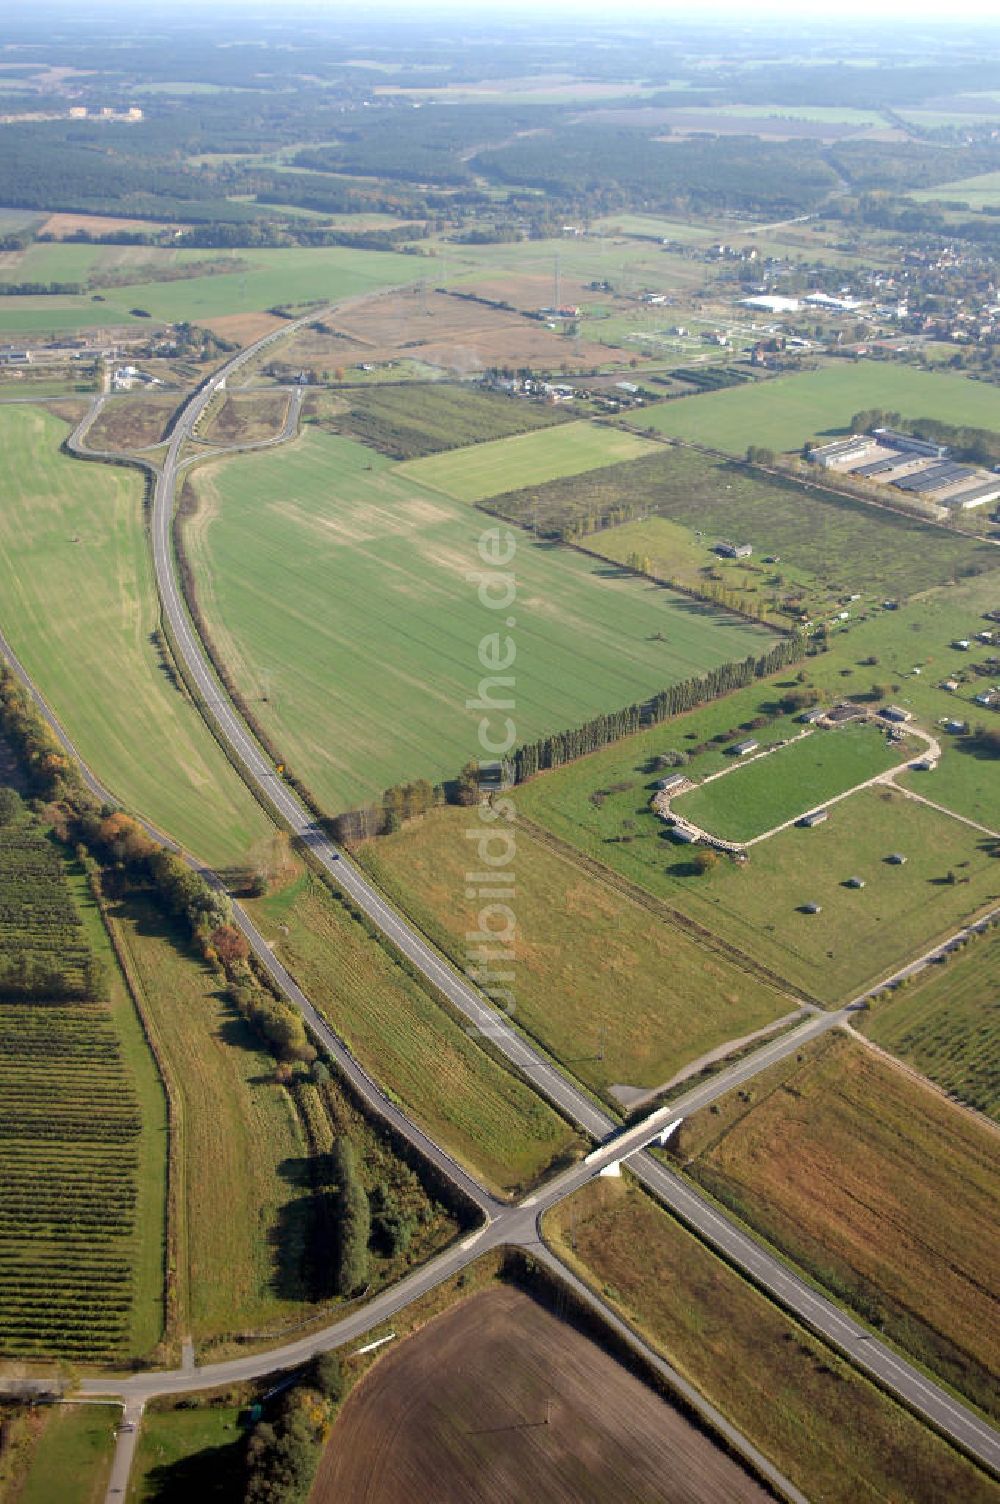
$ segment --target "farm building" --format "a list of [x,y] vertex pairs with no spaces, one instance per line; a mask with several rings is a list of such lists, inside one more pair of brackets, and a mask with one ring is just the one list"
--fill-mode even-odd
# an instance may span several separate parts
[[697,842],[698,838],[695,832],[688,828],[683,826],[674,826],[672,832],[673,840],[682,844],[693,844]]
[[811,462],[830,468],[853,461],[860,460],[873,453],[876,447],[876,440],[868,435],[853,435],[849,438],[839,440],[811,449],[808,456]]
[[673,773],[659,780],[657,787],[662,792],[674,792],[688,781],[686,775],[678,772],[679,773]]
[[739,757],[744,757],[759,749],[759,743],[756,739],[750,738],[734,744],[731,750],[732,755]]
[[886,857],[886,862],[891,865],[900,866],[905,864],[907,859],[906,856],[900,853],[892,853]]
[[802,827],[811,828],[825,822],[829,816],[829,812],[826,808],[813,811],[806,815],[798,822]]
[[751,544],[735,544],[724,542],[716,546],[715,552],[724,557],[737,559],[750,557],[753,551]]
[[822,911],[821,905],[815,902],[809,902],[802,905],[803,912],[812,915],[820,914]]
[[866,885],[864,879],[858,876],[851,876],[846,882],[846,886],[852,889],[863,889]]
[[905,434],[886,428],[874,428],[874,435],[885,445],[897,450],[930,458],[941,459],[948,453],[947,446],[940,444],[921,440],[911,435]]
[[882,708],[879,713],[883,718],[894,723],[906,724],[912,717],[911,712],[894,705],[889,705]]
[[814,724],[823,718],[826,712],[823,707],[817,706],[803,712],[797,719],[804,724]]

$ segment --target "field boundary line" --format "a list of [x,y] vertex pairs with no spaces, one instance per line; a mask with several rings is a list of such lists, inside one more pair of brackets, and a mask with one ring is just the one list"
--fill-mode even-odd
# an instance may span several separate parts
[[[954,811],[948,807],[930,800],[907,787],[895,784],[895,773],[891,781],[893,786],[905,797],[920,803],[934,810],[970,827],[975,830],[996,840],[1000,840],[1000,831],[996,831]],[[898,768],[896,772],[902,771]]]
[[[117,921],[110,911],[99,877],[91,889],[147,1044],[154,1059],[164,1092],[167,1122],[164,1271],[163,1276],[164,1339],[172,1344],[181,1341],[181,1331],[190,1309],[190,1263],[186,1209],[185,1173],[181,1147],[183,1109],[168,1061],[168,1053],[154,1024],[143,984],[137,973],[132,953]],[[171,1268],[177,1271],[177,1278],[171,1279]]]
[[828,1011],[818,1000],[747,955],[695,920],[589,854],[527,816],[519,813],[518,826],[568,864],[581,867],[605,885],[638,907],[675,924],[710,949],[732,961],[741,970],[774,988],[781,994],[813,1008]]
[[565,1286],[649,1368],[653,1370],[671,1393],[697,1414],[725,1451],[736,1454],[750,1471],[779,1493],[790,1504],[811,1504],[808,1500],[765,1454],[758,1450],[740,1428],[705,1396],[702,1391],[669,1362],[649,1337],[577,1270],[588,1267],[575,1258],[573,1263],[552,1248],[539,1230],[538,1242],[526,1255],[534,1258],[545,1267],[550,1278]]
[[971,1116],[978,1124],[1000,1136],[1000,1124],[978,1109],[956,1098],[942,1086],[857,1029],[852,1020],[844,1019],[839,1026],[853,1039],[875,1053],[890,1066],[905,1075],[917,1084],[943,1099],[951,1107]]

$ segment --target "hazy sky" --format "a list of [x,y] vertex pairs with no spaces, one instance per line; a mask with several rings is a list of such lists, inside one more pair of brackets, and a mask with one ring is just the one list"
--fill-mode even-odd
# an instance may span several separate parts
[[[606,0],[502,0],[475,0],[471,7],[466,0],[377,0],[366,9],[416,15],[460,10],[470,17],[530,12],[539,15],[601,15],[609,24],[627,26],[631,17],[676,19],[692,26],[703,20],[728,18],[742,29],[752,28],[755,21],[784,20],[799,26],[842,20],[861,21],[873,28],[901,21],[935,22],[947,26],[959,21],[985,22],[1000,26],[998,0],[753,0],[752,5],[740,5],[731,0],[632,0],[620,10],[609,6]],[[335,7],[318,3],[315,8],[335,12]],[[794,48],[794,32],[787,39]]]

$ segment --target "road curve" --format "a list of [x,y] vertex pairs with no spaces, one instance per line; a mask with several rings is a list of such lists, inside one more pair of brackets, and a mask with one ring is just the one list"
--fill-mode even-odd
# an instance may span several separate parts
[[[578,1127],[600,1141],[617,1130],[614,1120],[537,1050],[414,930],[317,825],[312,815],[282,779],[230,702],[191,623],[179,587],[172,543],[172,526],[180,451],[220,382],[270,344],[308,319],[278,329],[238,354],[190,399],[181,412],[156,479],[151,530],[155,572],[163,610],[188,673],[197,686],[203,706],[248,778],[330,876],[440,993]],[[835,1305],[798,1278],[697,1191],[647,1155],[640,1155],[634,1169],[644,1184],[783,1305],[810,1326],[822,1331],[864,1369],[994,1471],[1000,1472],[1000,1435],[911,1364],[894,1354]],[[749,1077],[840,1020],[828,1013],[760,1051],[714,1083],[691,1094],[691,1100],[707,1100]],[[572,1175],[561,1194],[568,1194],[578,1184]],[[445,1256],[426,1272],[431,1279]],[[313,1348],[323,1340],[312,1337]]]

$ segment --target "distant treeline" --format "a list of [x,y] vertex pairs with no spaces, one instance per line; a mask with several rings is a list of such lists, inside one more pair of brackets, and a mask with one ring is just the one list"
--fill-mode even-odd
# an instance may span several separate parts
[[855,413],[851,420],[852,431],[863,433],[878,427],[890,428],[936,444],[946,445],[955,458],[974,464],[988,467],[1000,464],[1000,429],[994,431],[963,425],[954,425],[932,417],[906,418],[899,413],[880,409],[869,409]]

